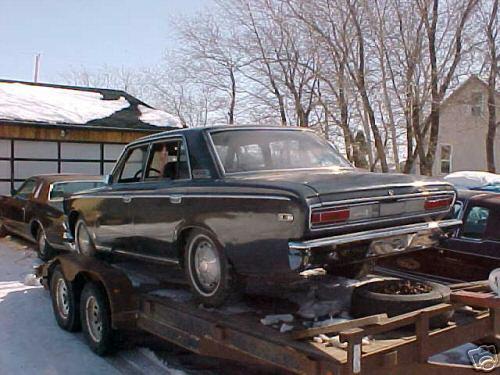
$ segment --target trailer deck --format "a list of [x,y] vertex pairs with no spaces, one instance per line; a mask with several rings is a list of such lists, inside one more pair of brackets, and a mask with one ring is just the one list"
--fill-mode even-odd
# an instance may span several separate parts
[[[283,300],[262,300],[258,297],[248,297],[242,308],[237,306],[215,309],[208,309],[198,305],[189,298],[189,292],[178,285],[161,283],[157,285],[145,284],[133,286],[124,270],[104,264],[96,260],[82,260],[77,256],[63,255],[42,268],[44,283],[47,287],[51,268],[58,262],[69,282],[77,280],[79,274],[86,274],[87,280],[100,283],[106,290],[111,308],[112,321],[115,328],[132,327],[152,334],[199,354],[251,363],[271,365],[291,373],[304,374],[416,374],[425,371],[429,374],[440,374],[452,370],[454,374],[472,373],[472,366],[456,366],[429,362],[429,357],[465,343],[476,342],[496,343],[495,336],[500,333],[500,302],[490,294],[486,282],[452,284],[452,303],[441,304],[394,317],[378,316],[334,322],[322,327],[304,326],[306,320],[295,317],[290,332],[280,332],[279,326],[265,326],[259,320],[268,315],[289,312],[290,303]],[[436,329],[429,328],[429,319],[451,310],[455,311],[453,320],[447,327]],[[118,284],[114,280],[118,273],[123,280]],[[325,335],[329,340],[317,339]]]

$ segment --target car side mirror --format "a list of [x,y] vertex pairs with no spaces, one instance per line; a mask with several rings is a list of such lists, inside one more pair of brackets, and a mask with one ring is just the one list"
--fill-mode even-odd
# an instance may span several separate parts
[[113,176],[110,174],[109,174],[104,177],[104,183],[107,185],[111,185],[113,182]]

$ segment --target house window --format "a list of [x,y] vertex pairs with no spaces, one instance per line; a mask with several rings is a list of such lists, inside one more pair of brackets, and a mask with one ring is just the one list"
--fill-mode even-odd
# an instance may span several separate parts
[[472,93],[471,108],[471,112],[473,116],[480,116],[483,114],[484,100],[484,96],[482,92],[474,92]]
[[450,145],[441,145],[440,154],[440,173],[443,174],[447,174],[451,173],[451,164],[452,150],[452,146]]

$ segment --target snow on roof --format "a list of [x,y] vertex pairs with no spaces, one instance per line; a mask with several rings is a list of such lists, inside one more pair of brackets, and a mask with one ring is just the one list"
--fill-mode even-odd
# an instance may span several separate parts
[[30,85],[21,83],[12,83],[0,82],[0,118],[8,120],[19,120],[51,123],[84,124],[90,121],[107,117],[114,113],[130,106],[129,102],[123,97],[113,100],[103,100],[103,95],[98,92]]
[[468,189],[479,187],[490,184],[500,183],[500,175],[487,172],[477,171],[462,171],[449,174],[443,178],[457,187],[457,188]]
[[150,125],[165,127],[163,126],[178,127],[182,127],[179,120],[173,116],[168,113],[161,110],[154,109],[143,105],[138,105],[138,108],[141,113],[140,120],[145,123],[152,124]]

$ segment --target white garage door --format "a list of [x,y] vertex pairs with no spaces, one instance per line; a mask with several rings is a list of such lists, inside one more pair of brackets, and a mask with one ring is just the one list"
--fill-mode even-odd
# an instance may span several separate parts
[[121,144],[89,143],[68,142],[32,141],[0,139],[0,194],[8,194],[12,188],[18,188],[25,179],[33,175],[61,173],[79,173],[97,175],[108,174],[125,145]]

